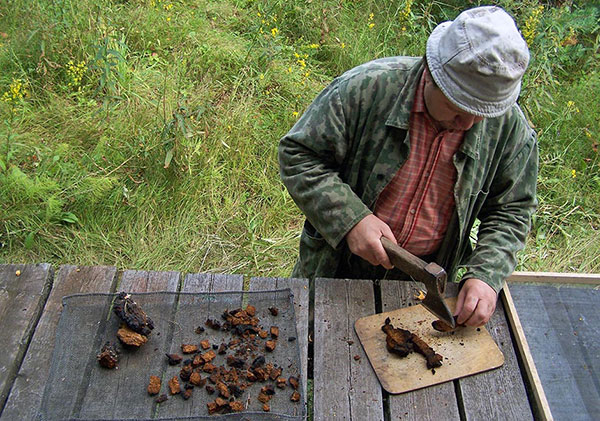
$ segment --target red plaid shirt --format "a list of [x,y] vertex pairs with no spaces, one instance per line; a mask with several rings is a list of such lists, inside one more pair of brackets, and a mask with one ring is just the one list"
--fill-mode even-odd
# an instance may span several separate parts
[[409,121],[410,151],[408,159],[378,197],[375,208],[375,215],[388,224],[400,245],[415,255],[422,256],[433,254],[440,246],[449,223],[455,204],[453,192],[456,179],[456,171],[452,159],[462,142],[465,131],[450,131],[439,128],[427,111],[424,100],[424,77],[420,79]]

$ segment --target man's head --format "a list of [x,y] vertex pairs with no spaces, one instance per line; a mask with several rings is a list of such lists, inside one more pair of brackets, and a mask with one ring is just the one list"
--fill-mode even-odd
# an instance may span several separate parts
[[424,95],[424,99],[427,110],[430,116],[439,123],[439,125],[448,130],[457,130],[464,131],[469,129],[476,123],[484,119],[484,117],[474,115],[459,108],[449,100],[435,83],[428,69],[426,67],[423,77],[425,78]]
[[501,8],[494,6],[484,6],[463,11],[454,21],[444,22],[436,27],[427,41],[426,58],[431,77],[441,92],[457,110],[476,117],[494,117],[504,114],[516,101],[520,91],[521,80],[529,61],[529,51],[512,18]]

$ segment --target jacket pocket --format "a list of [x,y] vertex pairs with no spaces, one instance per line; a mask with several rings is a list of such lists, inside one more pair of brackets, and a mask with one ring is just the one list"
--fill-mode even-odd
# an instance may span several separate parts
[[307,221],[301,234],[299,259],[294,269],[293,276],[313,279],[317,277],[330,278],[335,277],[340,258],[341,250],[334,250],[314,227]]

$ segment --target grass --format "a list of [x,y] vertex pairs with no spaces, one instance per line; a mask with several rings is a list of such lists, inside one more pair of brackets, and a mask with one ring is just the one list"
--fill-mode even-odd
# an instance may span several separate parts
[[[389,1],[323,2],[230,0],[39,1],[11,0],[0,4],[0,94],[10,93],[16,79],[21,81],[21,92],[13,99],[0,101],[0,217],[0,262],[50,262],[55,264],[110,265],[131,269],[237,273],[249,276],[288,276],[296,258],[302,216],[279,180],[276,155],[278,139],[288,131],[305,107],[333,77],[362,62],[390,55],[422,55],[427,35],[439,21],[452,18],[471,3],[462,1],[438,2]],[[546,6],[539,15],[537,1],[503,2],[529,38],[533,59],[524,82],[521,104],[539,134],[541,155],[539,185],[540,208],[520,264],[521,270],[600,272],[599,220],[600,210],[599,112],[599,8],[588,1],[556,8]]]

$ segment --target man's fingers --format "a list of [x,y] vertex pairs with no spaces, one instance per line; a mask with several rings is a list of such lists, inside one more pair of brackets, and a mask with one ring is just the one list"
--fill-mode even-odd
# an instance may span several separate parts
[[461,289],[458,294],[454,313],[454,316],[458,316],[461,312],[463,307],[464,302],[466,293],[464,289]]
[[397,241],[394,234],[391,229],[385,222],[381,228],[381,235],[391,241],[395,244],[397,244]]
[[461,312],[458,314],[457,323],[460,324],[464,324],[472,315],[474,311],[477,306],[479,299],[476,297],[467,295],[464,300]]
[[471,316],[464,322],[467,326],[471,326],[476,327],[482,326],[488,322],[490,317],[493,312],[490,303],[484,300],[479,300],[476,308]]
[[379,260],[378,264],[381,264],[384,268],[388,269],[388,270],[393,268],[393,265],[389,259],[389,257],[387,253],[381,243],[380,243],[376,250],[377,255]]

